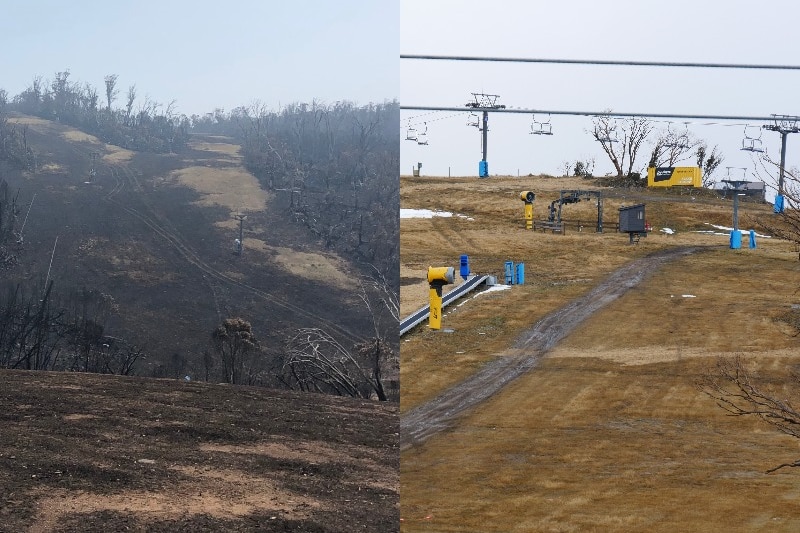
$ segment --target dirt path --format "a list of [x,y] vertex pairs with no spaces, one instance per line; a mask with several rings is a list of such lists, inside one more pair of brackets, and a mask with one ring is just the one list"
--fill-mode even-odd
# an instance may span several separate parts
[[519,338],[508,353],[488,363],[472,377],[446,391],[439,396],[401,416],[401,450],[421,443],[430,437],[448,428],[463,414],[489,398],[509,383],[534,367],[543,355],[573,331],[577,326],[594,313],[618,298],[638,284],[668,261],[694,253],[710,249],[702,247],[676,247],[636,260],[618,269],[587,294],[570,302],[565,306],[545,317]]

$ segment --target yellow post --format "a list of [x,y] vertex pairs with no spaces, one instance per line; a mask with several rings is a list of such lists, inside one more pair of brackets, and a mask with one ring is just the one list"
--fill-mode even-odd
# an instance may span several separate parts
[[435,330],[439,330],[441,327],[442,297],[442,285],[440,284],[435,285],[431,283],[429,295],[430,299],[430,304],[429,327]]
[[445,284],[454,283],[454,273],[455,269],[452,267],[429,267],[427,276],[430,287],[429,295],[430,301],[429,328],[437,330],[441,329],[442,303],[442,288]]
[[520,193],[520,198],[525,204],[525,211],[526,229],[532,229],[533,225],[533,202],[535,199],[535,194],[531,191],[524,191]]

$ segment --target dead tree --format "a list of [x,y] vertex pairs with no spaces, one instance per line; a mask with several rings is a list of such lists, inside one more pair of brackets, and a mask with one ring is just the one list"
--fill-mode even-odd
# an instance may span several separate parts
[[395,272],[398,276],[391,276],[391,282],[383,273],[373,266],[372,276],[362,280],[359,296],[368,312],[373,324],[373,337],[356,346],[360,361],[364,368],[371,372],[370,381],[380,401],[389,400],[393,393],[386,390],[386,382],[399,383],[399,347],[398,343],[400,315],[399,308],[399,272]]
[[216,328],[212,334],[213,345],[220,359],[222,366],[223,378],[227,383],[240,384],[247,373],[246,362],[246,357],[248,353],[259,347],[259,342],[253,334],[251,323],[241,318],[230,318],[223,321],[221,325]]
[[[783,385],[781,393],[766,387],[763,382],[759,382],[746,370],[744,362],[739,355],[734,358],[720,358],[717,362],[715,369],[706,373],[698,384],[700,390],[715,400],[720,407],[733,416],[756,416],[784,434],[800,439],[800,414],[786,394],[795,395],[800,388],[800,375],[792,372],[789,378]],[[781,464],[767,470],[766,473],[771,473],[785,467],[800,467],[800,460]]]
[[[774,236],[788,240],[795,243],[795,250],[800,252],[800,183],[799,175],[797,169],[784,169],[784,186],[783,191],[785,208],[782,213],[759,218],[759,223]],[[778,180],[775,175],[778,171],[780,165],[764,153],[762,157],[754,158],[756,176],[766,183],[773,183],[777,184]],[[800,253],[797,257],[800,261]]]
[[616,171],[618,177],[630,176],[634,168],[641,147],[653,128],[651,121],[643,117],[631,117],[625,120],[621,120],[608,115],[594,117],[591,134],[594,139],[600,143],[603,150],[609,158]]
[[673,167],[682,161],[687,159],[697,152],[697,149],[701,146],[701,142],[687,131],[676,132],[669,128],[659,132],[658,136],[654,143],[649,164],[650,167]]
[[302,328],[287,343],[283,368],[284,380],[289,386],[303,391],[314,392],[359,398],[369,398],[373,391],[377,393],[378,389],[353,355],[338,341],[326,332],[318,328]]
[[119,90],[116,86],[118,77],[115,73],[104,77],[105,88],[107,103],[107,109],[110,111],[112,103],[118,94]]

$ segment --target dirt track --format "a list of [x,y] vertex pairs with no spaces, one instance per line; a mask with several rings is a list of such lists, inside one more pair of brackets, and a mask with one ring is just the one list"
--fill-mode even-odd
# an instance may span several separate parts
[[618,269],[588,293],[576,299],[537,322],[530,330],[518,338],[511,350],[487,364],[476,374],[430,401],[401,416],[401,450],[421,443],[430,437],[446,429],[461,415],[492,396],[506,385],[535,366],[542,356],[570,333],[584,320],[634,287],[665,263],[674,259],[708,249],[699,247],[675,247],[634,261]]

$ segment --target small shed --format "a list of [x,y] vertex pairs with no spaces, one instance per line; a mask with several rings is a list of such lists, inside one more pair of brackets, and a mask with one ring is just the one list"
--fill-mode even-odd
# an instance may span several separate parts
[[619,207],[619,232],[645,232],[645,204],[638,204],[636,205]]
[[638,242],[638,238],[647,235],[645,212],[645,204],[638,204],[630,206],[624,206],[619,208],[619,231],[625,233],[629,234],[631,243]]

